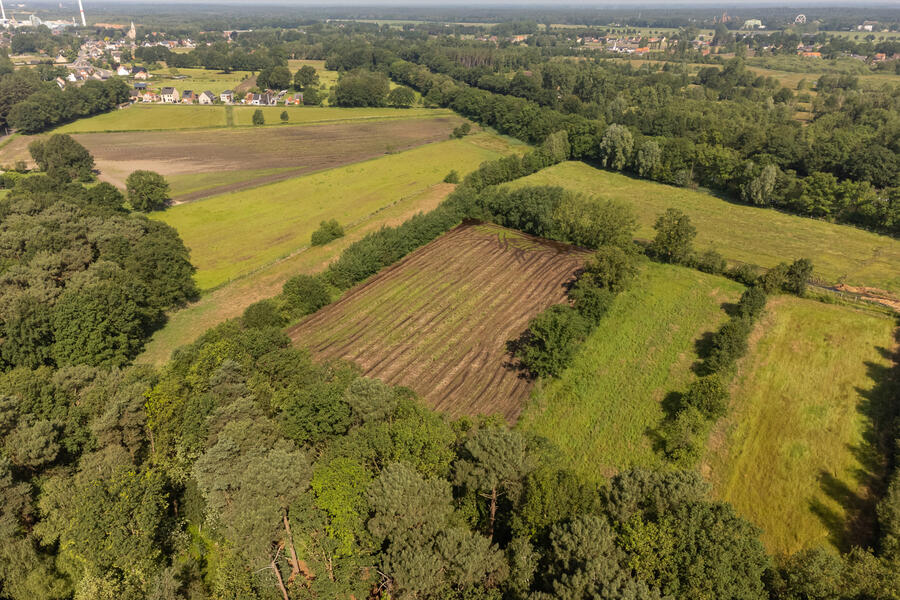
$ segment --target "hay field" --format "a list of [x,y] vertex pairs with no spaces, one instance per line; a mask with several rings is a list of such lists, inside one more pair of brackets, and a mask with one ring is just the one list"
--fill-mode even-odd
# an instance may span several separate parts
[[883,476],[884,460],[888,449],[875,426],[880,422],[884,427],[886,403],[896,400],[898,390],[889,386],[894,320],[881,315],[790,297],[772,298],[752,337],[750,353],[739,362],[729,414],[712,434],[704,469],[714,483],[714,495],[733,504],[737,511],[763,529],[762,540],[772,553],[789,553],[819,545],[831,545],[845,551],[853,544],[872,545],[874,502],[870,488]]
[[694,246],[699,249],[716,248],[726,259],[754,264],[768,268],[782,262],[804,257],[811,259],[815,268],[815,276],[827,282],[879,288],[900,295],[900,240],[848,226],[787,214],[775,210],[728,202],[703,191],[670,186],[606,171],[578,162],[567,162],[549,168],[515,182],[512,186],[535,185],[556,185],[597,197],[621,200],[633,206],[639,221],[638,236],[650,240],[655,233],[652,226],[659,215],[669,208],[679,208],[689,215],[698,231]]

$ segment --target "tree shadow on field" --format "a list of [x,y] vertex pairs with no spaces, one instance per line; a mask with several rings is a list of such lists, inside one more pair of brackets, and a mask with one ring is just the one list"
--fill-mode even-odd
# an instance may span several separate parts
[[[881,347],[875,347],[880,355],[893,362],[889,365],[866,362],[867,376],[874,383],[870,389],[854,388],[860,397],[857,410],[865,417],[861,443],[847,446],[859,465],[851,474],[860,492],[855,492],[843,482],[823,472],[819,478],[820,487],[825,494],[841,505],[846,512],[846,518],[842,518],[825,506],[811,506],[839,546],[872,546],[876,543],[877,527],[876,505],[886,490],[893,448],[896,419],[900,416],[900,353]],[[900,327],[894,333],[896,341],[900,342]]]
[[[718,329],[714,331],[708,331],[703,333],[694,343],[694,350],[698,358],[691,366],[691,371],[698,376],[703,376],[711,374],[704,361],[710,356],[713,346],[713,339]],[[719,307],[730,318],[735,317],[738,313],[738,303],[723,302]]]
[[517,378],[529,381],[534,381],[537,377],[528,371],[516,356],[517,352],[526,345],[530,339],[530,332],[527,328],[520,336],[506,342],[507,359],[502,364],[503,368],[509,371],[517,372]]

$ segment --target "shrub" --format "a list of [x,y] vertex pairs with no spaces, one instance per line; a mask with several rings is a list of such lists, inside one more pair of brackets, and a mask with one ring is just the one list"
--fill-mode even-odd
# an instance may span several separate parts
[[324,245],[333,240],[344,236],[344,231],[341,225],[335,220],[334,219],[327,221],[322,221],[319,228],[311,235],[311,244],[314,246]]
[[765,293],[770,294],[780,292],[786,281],[788,273],[789,267],[787,263],[781,263],[760,276],[758,280],[758,285],[762,288]]
[[280,114],[280,119],[283,123],[287,123],[289,120],[289,115],[286,109]]
[[261,109],[256,109],[252,116],[252,123],[256,126],[260,126],[265,124],[265,120],[263,112]]
[[471,125],[469,122],[465,122],[455,128],[454,128],[449,137],[457,139],[464,137],[470,133],[471,129]]
[[726,266],[726,261],[717,251],[710,249],[700,254],[695,258],[694,262],[697,269],[703,272],[717,275],[725,272]]
[[268,327],[284,327],[285,321],[279,310],[276,302],[272,299],[266,299],[252,304],[245,309],[242,318],[243,325],[247,328],[260,329]]
[[308,275],[297,275],[286,282],[283,287],[283,295],[288,306],[296,317],[312,313],[330,303],[331,299],[328,287],[320,278]]
[[759,277],[756,269],[752,266],[748,264],[740,264],[733,267],[727,271],[726,275],[730,278],[743,284],[748,286],[752,286],[756,284]]
[[570,291],[568,295],[574,302],[574,308],[584,317],[594,324],[598,324],[608,311],[616,295],[614,291],[597,286],[588,278],[581,278]]
[[598,287],[617,293],[625,288],[627,284],[637,273],[637,269],[634,256],[617,246],[601,246],[593,255],[586,265],[583,277]]
[[563,195],[554,217],[559,223],[564,240],[583,247],[596,248],[605,245],[619,246],[631,250],[634,246],[633,238],[637,222],[632,207],[624,203],[609,200],[605,201],[576,194]]
[[711,350],[704,363],[704,370],[706,374],[721,373],[731,368],[738,359],[745,354],[747,347],[747,341],[752,325],[748,318],[732,318],[724,324],[713,336]]
[[723,416],[727,411],[728,393],[727,388],[718,374],[712,374],[700,378],[692,382],[687,391],[682,398],[682,402],[685,407],[691,407],[699,411],[705,417],[710,420],[715,420]]
[[767,299],[766,295],[762,288],[757,286],[753,286],[744,291],[738,303],[738,312],[741,317],[751,320],[755,320],[761,313],[765,307]]
[[460,179],[458,172],[455,170],[451,170],[445,177],[443,181],[444,183],[457,184],[459,183]]
[[569,305],[554,305],[531,320],[527,331],[514,346],[514,354],[532,375],[542,377],[557,376],[572,362],[578,345],[584,338],[590,329],[588,321]]
[[703,453],[705,445],[705,434],[707,430],[708,424],[702,413],[693,407],[688,407],[678,413],[675,418],[665,422],[660,431],[663,450],[667,458],[679,466],[685,468],[691,468],[699,461]]

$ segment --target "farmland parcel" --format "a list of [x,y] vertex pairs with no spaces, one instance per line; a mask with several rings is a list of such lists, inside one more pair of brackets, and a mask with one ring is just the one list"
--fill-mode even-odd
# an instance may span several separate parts
[[505,343],[523,333],[529,320],[549,306],[565,301],[567,284],[571,283],[588,254],[571,246],[550,242],[491,225],[462,225],[424,247],[349,292],[344,298],[316,313],[288,332],[296,343],[310,348],[317,357],[348,359],[360,365],[366,374],[393,384],[407,385],[422,395],[430,406],[453,415],[500,414],[511,422],[516,419],[532,386],[512,362]]
[[208,290],[290,254],[308,244],[312,233],[322,220],[335,219],[347,226],[408,196],[416,194],[441,181],[450,169],[465,173],[476,168],[480,163],[517,150],[521,146],[514,146],[495,136],[480,134],[463,139],[431,144],[405,152],[252,189],[218,196],[177,206],[153,216],[175,227],[191,251],[191,259],[198,269],[196,279],[201,289]]

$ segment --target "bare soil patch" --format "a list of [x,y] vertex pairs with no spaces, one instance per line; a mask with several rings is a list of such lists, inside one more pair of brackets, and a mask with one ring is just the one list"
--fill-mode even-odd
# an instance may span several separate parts
[[308,347],[318,358],[351,360],[359,365],[366,375],[415,389],[431,407],[453,415],[500,414],[510,422],[517,420],[534,382],[523,377],[507,350],[506,342],[521,335],[529,320],[549,306],[566,301],[566,288],[586,260],[586,251],[493,226],[466,224],[460,226],[348,292],[343,298],[311,316],[287,332],[296,344]]
[[[143,169],[159,172],[165,176],[228,172],[238,170],[292,168],[282,173],[262,176],[196,191],[173,200],[181,202],[269,183],[319,170],[341,166],[447,139],[449,134],[461,121],[457,116],[364,122],[256,128],[223,128],[204,130],[89,133],[72,135],[94,155],[100,179],[124,188],[127,176],[134,170]],[[0,163],[10,165],[20,159],[33,166],[27,147],[35,137],[19,136],[0,150]]]
[[[153,170],[166,176],[196,173],[211,173],[243,170],[297,167],[291,176],[344,165],[446,139],[460,119],[453,117],[389,121],[239,129],[220,129],[197,131],[126,132],[77,134],[73,136],[89,150],[95,158],[102,179],[123,187],[125,178],[135,169]],[[212,188],[217,193],[233,190]]]

